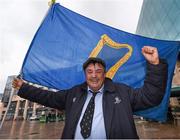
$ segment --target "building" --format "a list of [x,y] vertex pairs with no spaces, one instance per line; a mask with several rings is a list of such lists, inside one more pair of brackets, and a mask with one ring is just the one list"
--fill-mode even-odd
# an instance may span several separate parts
[[148,37],[153,38],[165,40],[180,40],[180,1],[178,0],[144,0],[143,3],[140,15],[136,32],[137,34]]

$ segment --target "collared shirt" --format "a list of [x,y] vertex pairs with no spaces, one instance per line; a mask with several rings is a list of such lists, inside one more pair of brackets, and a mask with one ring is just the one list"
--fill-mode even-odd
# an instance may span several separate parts
[[[87,139],[106,139],[106,135],[104,121],[102,101],[103,95],[104,85],[103,85],[95,97],[95,107],[93,119],[92,124],[91,134],[89,138]],[[81,122],[83,116],[89,102],[92,96],[92,93],[89,91],[91,90],[88,86],[88,91],[87,91],[88,93],[87,98],[82,110],[80,118],[77,125],[75,135],[75,139],[83,139],[83,138],[81,134],[80,122]]]

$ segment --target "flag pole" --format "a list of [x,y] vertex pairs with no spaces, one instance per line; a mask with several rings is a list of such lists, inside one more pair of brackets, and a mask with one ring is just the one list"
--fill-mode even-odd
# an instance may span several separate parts
[[[7,108],[4,115],[2,120],[0,124],[0,128],[1,130],[6,117],[9,110],[9,108],[11,104],[13,96],[14,93],[17,92],[17,89],[12,88],[9,99],[8,103]],[[48,2],[48,5],[51,6],[56,3],[56,0],[52,0]],[[22,77],[21,73],[19,76],[18,74],[18,78],[22,78]]]
[[[12,88],[9,99],[6,111],[0,124],[0,130],[2,127],[6,117],[9,110],[9,108],[11,104],[13,96],[13,95],[17,90],[13,88]],[[48,2],[48,5],[51,6],[56,3],[56,0],[52,0]],[[22,78],[21,74],[17,76],[19,77],[17,78]]]
[[50,6],[55,3],[56,3],[56,0],[52,0],[48,2],[49,7]]
[[9,110],[10,105],[11,105],[13,94],[16,92],[14,88],[12,88],[9,99],[7,107],[4,115],[0,125],[0,130],[2,127],[6,117]]

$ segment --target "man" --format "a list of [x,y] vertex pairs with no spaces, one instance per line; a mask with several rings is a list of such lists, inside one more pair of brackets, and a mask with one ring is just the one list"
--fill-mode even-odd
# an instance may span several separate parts
[[76,138],[93,139],[97,138],[100,139],[109,139],[132,138],[138,138],[133,118],[133,112],[151,107],[158,105],[161,101],[165,92],[167,76],[167,64],[159,59],[157,48],[149,46],[142,47],[142,53],[147,61],[147,72],[144,83],[143,87],[138,89],[134,89],[126,85],[120,83],[116,83],[109,79],[105,78],[106,70],[105,72],[106,67],[105,62],[99,58],[90,58],[83,64],[83,68],[85,73],[86,78],[86,82],[80,85],[77,85],[67,90],[63,90],[56,92],[49,91],[36,88],[25,83],[19,79],[15,79],[12,86],[19,89],[18,95],[29,100],[40,103],[40,104],[61,110],[65,108],[66,117],[64,130],[62,136],[63,139],[67,138],[72,139]]

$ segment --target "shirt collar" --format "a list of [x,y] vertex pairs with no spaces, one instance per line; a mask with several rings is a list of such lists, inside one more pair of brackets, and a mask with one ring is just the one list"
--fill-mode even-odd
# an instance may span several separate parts
[[[96,92],[100,93],[103,93],[104,89],[104,83],[101,88]],[[91,91],[93,91],[88,85],[88,92]]]

